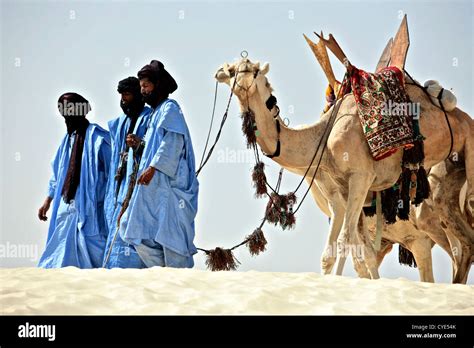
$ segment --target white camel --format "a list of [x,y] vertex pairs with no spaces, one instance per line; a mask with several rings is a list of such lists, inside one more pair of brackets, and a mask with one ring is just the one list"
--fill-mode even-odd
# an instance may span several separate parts
[[[302,176],[311,162],[319,140],[328,143],[315,179],[315,183],[329,204],[331,219],[329,241],[337,239],[337,255],[325,253],[323,257],[324,265],[324,273],[330,273],[337,258],[337,274],[341,274],[345,259],[344,251],[348,245],[364,244],[365,248],[364,259],[356,258],[356,267],[366,267],[371,277],[375,279],[379,277],[375,252],[368,236],[360,239],[357,226],[365,200],[369,191],[379,191],[391,187],[400,176],[402,151],[398,151],[391,156],[380,161],[374,161],[369,152],[359,120],[354,97],[350,94],[341,99],[313,125],[296,129],[285,126],[279,115],[274,119],[277,109],[267,110],[266,103],[273,90],[265,75],[269,72],[269,63],[264,64],[261,69],[259,63],[255,64],[245,58],[234,64],[224,64],[217,72],[215,76],[218,81],[233,86],[242,111],[253,110],[257,127],[260,133],[256,141],[265,154],[275,153],[278,137],[281,143],[281,152],[279,156],[272,159],[285,169]],[[425,168],[429,168],[445,159],[451,146],[449,131],[443,112],[431,102],[421,90],[413,86],[407,86],[407,91],[412,101],[420,103],[422,112],[420,124],[422,134],[426,137],[425,146]],[[470,195],[473,179],[470,173],[474,173],[474,158],[472,154],[474,150],[474,129],[471,118],[466,114],[457,108],[448,115],[455,139],[452,151],[459,153],[465,153],[468,185],[468,191]],[[333,108],[337,110],[335,125],[328,125]],[[329,136],[324,140],[324,129],[329,126],[333,126]],[[315,164],[308,173],[307,180],[313,177]],[[469,209],[472,209],[473,196],[468,195]],[[279,121],[281,131],[278,135],[275,123]]]

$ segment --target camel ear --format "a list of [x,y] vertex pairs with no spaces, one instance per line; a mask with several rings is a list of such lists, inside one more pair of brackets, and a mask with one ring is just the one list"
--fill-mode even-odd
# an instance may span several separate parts
[[231,76],[229,69],[229,65],[226,63],[224,63],[224,65],[218,69],[218,70],[215,75],[216,80],[221,83],[225,83],[229,84]]
[[267,62],[265,62],[260,70],[260,72],[262,75],[266,75],[269,71],[269,63]]

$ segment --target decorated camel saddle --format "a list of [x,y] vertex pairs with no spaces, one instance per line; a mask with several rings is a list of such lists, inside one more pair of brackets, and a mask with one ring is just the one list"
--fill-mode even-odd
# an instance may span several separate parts
[[[359,69],[351,64],[331,33],[327,40],[322,33],[316,35],[319,39],[318,44],[304,36],[329,81],[326,93],[327,104],[323,112],[328,112],[337,101],[349,93],[353,95],[362,129],[366,139],[370,153],[376,162],[388,157],[401,148],[403,152],[402,163],[402,174],[393,187],[385,190],[381,193],[383,212],[386,223],[391,224],[395,222],[397,217],[403,220],[408,220],[410,209],[410,202],[417,205],[430,196],[430,189],[424,165],[424,136],[420,133],[419,118],[421,111],[418,103],[412,103],[406,89],[406,84],[415,84],[421,87],[434,104],[444,110],[447,121],[447,112],[456,109],[456,98],[451,91],[444,89],[437,81],[429,80],[423,86],[409,75],[404,68],[410,42],[406,15],[405,15],[396,35],[388,41],[373,73]],[[341,83],[336,79],[328,56],[327,47],[346,68],[346,73]],[[375,214],[375,191],[370,206],[363,207],[365,214],[369,216]],[[397,206],[400,199],[404,204]]]
[[[305,35],[306,40],[323,70],[328,80],[328,86],[326,90],[326,106],[323,112],[327,112],[335,103],[339,99],[349,93],[353,94],[358,110],[359,117],[371,154],[375,160],[380,160],[389,156],[401,148],[409,150],[414,147],[422,138],[416,121],[420,115],[420,111],[416,104],[412,103],[405,89],[405,83],[418,83],[405,74],[404,67],[409,46],[409,37],[406,14],[394,39],[390,38],[379,60],[374,73],[367,72],[352,65],[332,35],[325,39],[322,32],[318,37],[320,42],[314,43]],[[424,83],[424,88],[434,104],[450,111],[456,107],[456,98],[451,91],[445,89],[436,81],[430,80]],[[327,52],[328,47],[334,54],[347,68],[347,75],[342,83],[336,80]]]

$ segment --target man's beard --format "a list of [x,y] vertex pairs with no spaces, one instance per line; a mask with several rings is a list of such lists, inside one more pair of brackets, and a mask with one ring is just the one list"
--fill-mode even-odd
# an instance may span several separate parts
[[129,117],[131,118],[135,118],[139,116],[142,111],[144,106],[144,102],[141,98],[137,96],[129,103],[127,103],[122,100],[120,102],[120,106],[125,114]]
[[77,131],[84,134],[89,124],[89,121],[84,117],[86,116],[66,116],[64,117],[67,129],[68,134],[70,135],[75,131]]
[[157,88],[154,88],[150,93],[142,95],[142,97],[143,101],[149,105],[154,108],[164,99],[161,95]]

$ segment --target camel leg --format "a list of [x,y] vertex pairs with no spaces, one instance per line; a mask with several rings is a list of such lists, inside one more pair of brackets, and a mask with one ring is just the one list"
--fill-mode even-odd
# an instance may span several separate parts
[[344,209],[342,205],[337,203],[334,204],[330,203],[331,217],[330,230],[326,244],[326,248],[322,255],[321,260],[321,268],[323,274],[331,274],[334,265],[336,261],[337,252],[336,243],[342,227],[344,219]]
[[423,232],[446,252],[453,260],[450,244],[445,232],[440,226],[439,219],[439,215],[433,212],[433,207],[434,203],[431,197],[429,200],[425,200],[421,205],[415,208],[416,221],[416,225],[417,229]]
[[471,251],[469,247],[463,246],[461,254],[459,259],[453,264],[456,268],[453,273],[453,283],[466,284],[469,272],[471,267],[472,261]]
[[[471,216],[474,217],[474,127],[471,127],[471,136],[467,137],[465,147],[465,163],[467,184],[466,207],[468,209]],[[474,220],[471,227],[474,228]]]
[[[354,249],[357,261],[365,267],[367,273],[371,278],[376,279],[379,277],[378,273],[379,263],[377,259],[377,254],[374,248],[373,242],[370,238],[367,226],[367,221],[365,216],[362,211],[359,218],[358,228],[358,232],[356,235],[358,248]],[[373,269],[377,270],[377,274],[373,274]],[[353,255],[354,258],[354,252]]]
[[[334,265],[336,261],[336,242],[341,229],[344,218],[344,208],[341,202],[334,200],[328,200],[319,186],[316,180],[311,186],[311,193],[316,203],[323,212],[326,215],[331,218],[330,225],[330,229],[324,251],[321,258],[321,268],[322,274],[331,274]],[[308,180],[308,185],[312,181]]]
[[453,283],[460,283],[467,282],[467,278],[470,268],[473,255],[471,239],[469,236],[472,235],[473,231],[464,218],[455,212],[448,220],[442,220],[441,224],[449,242],[453,258]]
[[[358,248],[352,249],[351,253],[354,267],[357,273],[360,278],[366,278],[370,279],[371,277],[368,271],[368,268],[364,259],[364,250],[361,246],[365,244],[360,242],[364,240],[364,230],[365,226],[364,221],[365,217],[362,212],[359,219],[357,235],[359,236],[359,241],[357,244]],[[378,264],[377,267],[378,269]]]
[[453,267],[452,282],[457,283],[466,284],[468,275],[470,270],[472,259],[471,261],[472,253],[470,243],[468,244],[460,240],[454,236],[452,232],[457,229],[453,228],[446,232],[450,243],[453,257]]
[[[337,267],[336,274],[341,276],[347,253],[352,243],[357,242],[358,238],[357,234],[358,230],[358,223],[360,215],[362,211],[363,205],[371,184],[374,180],[374,176],[369,176],[366,174],[353,174],[349,179],[349,189],[347,199],[347,204],[342,229],[342,233],[339,235],[337,243],[338,250],[337,251]],[[376,262],[374,262],[374,265],[369,264],[369,272],[374,280],[378,277],[378,271],[375,266]]]
[[432,241],[428,239],[416,239],[407,246],[412,253],[415,259],[420,276],[420,280],[423,282],[427,282],[434,283],[434,278],[432,266],[432,260],[431,249],[433,245]]
[[446,234],[448,238],[451,247],[452,259],[452,283],[459,283],[461,276],[461,267],[462,255],[464,251],[462,247],[461,242],[450,233],[452,231],[447,231]]

